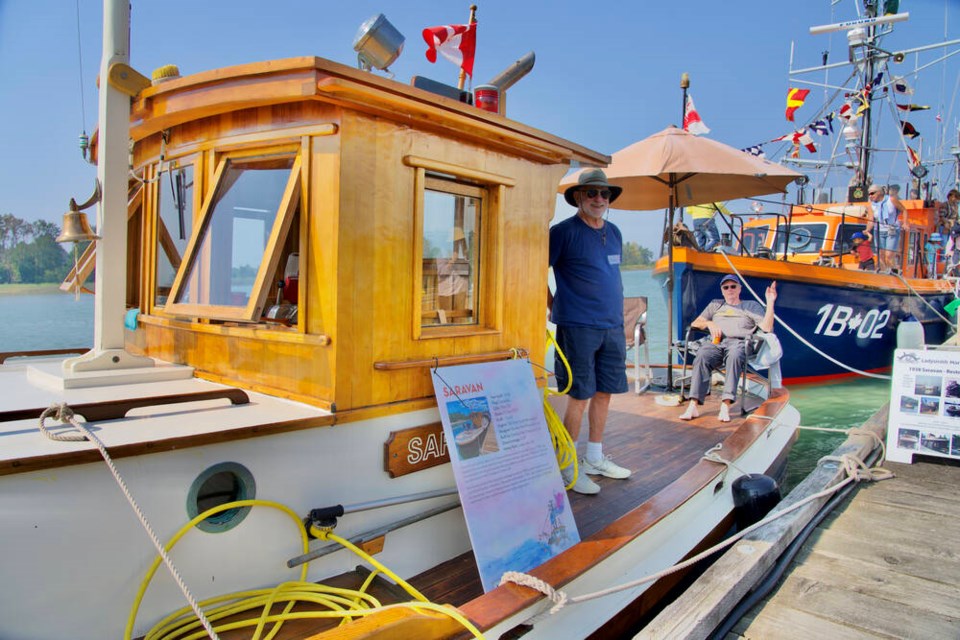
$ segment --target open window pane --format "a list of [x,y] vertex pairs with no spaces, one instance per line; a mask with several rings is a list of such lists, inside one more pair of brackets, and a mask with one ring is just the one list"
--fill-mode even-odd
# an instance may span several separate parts
[[478,324],[479,262],[480,249],[479,245],[482,204],[479,189],[472,189],[478,193],[473,195],[430,189],[425,189],[424,194],[422,293],[422,326]]
[[255,294],[254,288],[261,265],[268,257],[267,253],[273,228],[282,205],[294,162],[293,156],[247,160],[227,161],[200,233],[199,248],[192,253],[192,262],[176,297],[176,303],[182,304],[245,308]]
[[192,234],[194,219],[194,168],[191,163],[185,166],[173,168],[161,176],[158,189],[157,244],[156,285],[154,301],[157,306],[165,305]]

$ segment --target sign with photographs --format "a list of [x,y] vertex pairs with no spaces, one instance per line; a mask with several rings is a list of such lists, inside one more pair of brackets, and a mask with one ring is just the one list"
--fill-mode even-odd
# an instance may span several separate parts
[[960,352],[931,350],[896,349],[894,358],[887,440],[887,460],[910,463],[916,454],[960,459]]
[[438,368],[432,372],[434,387],[455,478],[484,591],[494,589],[505,571],[529,571],[578,542],[579,536],[560,473],[542,406],[542,393],[537,387],[529,361],[516,360]]

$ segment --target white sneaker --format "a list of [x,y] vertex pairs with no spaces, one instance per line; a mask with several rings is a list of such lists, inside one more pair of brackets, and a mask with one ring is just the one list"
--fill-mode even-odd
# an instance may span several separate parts
[[619,479],[624,479],[630,477],[631,471],[612,462],[611,457],[608,455],[598,461],[590,461],[585,458],[580,461],[580,472],[593,475],[602,475],[610,478]]
[[[581,465],[577,480],[571,488],[572,491],[586,495],[593,495],[600,492],[600,486],[592,480],[585,474]],[[573,465],[561,470],[561,473],[565,486],[569,486],[573,478]]]

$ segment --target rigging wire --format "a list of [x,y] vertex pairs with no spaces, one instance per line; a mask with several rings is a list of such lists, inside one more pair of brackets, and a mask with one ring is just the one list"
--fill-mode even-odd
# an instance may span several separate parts
[[87,139],[85,127],[86,119],[85,109],[83,73],[83,66],[81,36],[80,19],[80,0],[76,0],[76,16],[77,38],[78,62],[78,68],[79,88],[82,120],[81,127],[82,131],[81,140],[81,146],[83,145],[83,141]]
[[87,152],[90,148],[90,139],[87,135],[87,106],[83,96],[83,49],[82,40],[80,32],[80,0],[76,0],[77,8],[77,74],[80,85],[80,137],[78,141],[79,147],[84,159],[87,160]]

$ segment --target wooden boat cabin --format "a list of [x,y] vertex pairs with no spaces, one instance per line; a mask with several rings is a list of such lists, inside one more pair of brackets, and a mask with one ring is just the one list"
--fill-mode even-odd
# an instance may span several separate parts
[[136,330],[127,333],[130,351],[194,367],[200,377],[303,401],[343,414],[390,406],[389,413],[433,404],[429,366],[509,357],[513,348],[526,351],[534,362],[543,362],[548,229],[555,207],[555,186],[572,161],[603,166],[606,156],[466,104],[319,58],[303,57],[234,67],[168,80],[146,89],[133,100],[131,131],[135,174],[129,211],[128,306],[139,310]]

